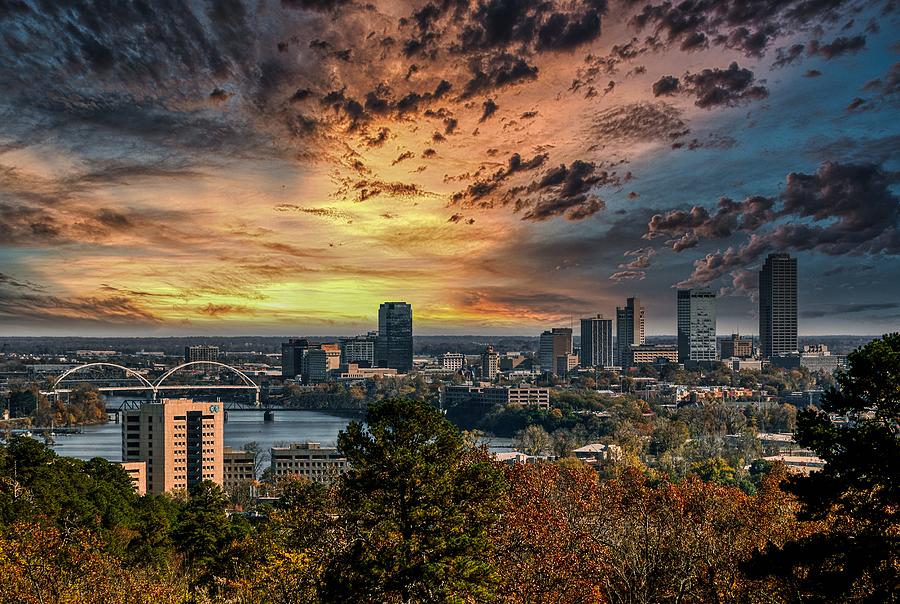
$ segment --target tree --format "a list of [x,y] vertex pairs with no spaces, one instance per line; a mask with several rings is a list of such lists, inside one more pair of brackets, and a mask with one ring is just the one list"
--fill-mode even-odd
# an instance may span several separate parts
[[592,537],[590,519],[603,513],[598,500],[598,474],[586,464],[563,463],[517,464],[506,469],[508,488],[505,498],[506,511],[498,528],[493,533],[500,572],[503,601],[509,604],[570,603],[600,602],[595,596],[595,588],[602,568],[603,550]]
[[549,452],[553,446],[553,442],[549,433],[542,427],[538,425],[529,425],[515,435],[514,443],[516,448],[529,455],[542,455]]
[[454,602],[491,600],[496,577],[488,535],[498,516],[503,483],[502,474],[481,449],[466,448],[461,433],[431,405],[415,400],[390,399],[369,405],[365,427],[354,421],[339,435],[338,446],[351,464],[338,487],[338,503],[347,543],[328,568],[323,600],[334,602]]
[[[798,414],[796,439],[800,445],[811,449],[826,462],[823,470],[790,481],[788,487],[801,502],[800,518],[823,523],[829,530],[814,532],[780,547],[771,547],[756,560],[751,570],[760,575],[775,575],[794,582],[798,598],[804,601],[900,602],[900,333],[892,333],[872,342],[848,355],[848,371],[836,374],[837,387],[825,393],[821,410],[809,408]],[[847,417],[847,424],[838,426],[829,414]]]

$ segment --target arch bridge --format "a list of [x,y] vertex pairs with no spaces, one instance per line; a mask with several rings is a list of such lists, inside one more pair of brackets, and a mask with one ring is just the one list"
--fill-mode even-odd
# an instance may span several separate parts
[[[71,392],[73,388],[66,388],[62,382],[71,376],[86,369],[100,367],[109,367],[123,371],[126,375],[126,379],[133,378],[139,381],[139,385],[118,385],[98,386],[97,390],[101,392],[124,392],[137,391],[150,392],[153,400],[157,399],[160,392],[175,390],[253,390],[256,407],[260,405],[260,388],[250,377],[240,370],[227,364],[215,361],[190,361],[169,369],[154,382],[150,381],[137,371],[119,364],[107,362],[99,362],[89,363],[71,368],[63,373],[54,380],[51,390],[43,393],[47,395],[56,395]],[[170,384],[164,383],[174,374],[183,369],[200,365],[212,365],[228,370],[240,378],[242,384],[210,385],[182,384]]]

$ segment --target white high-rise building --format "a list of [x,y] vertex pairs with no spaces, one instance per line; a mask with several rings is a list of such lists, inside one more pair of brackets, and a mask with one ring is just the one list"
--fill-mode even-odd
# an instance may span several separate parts
[[678,352],[679,362],[698,361],[714,361],[718,359],[716,343],[716,312],[715,293],[707,289],[679,289],[677,293],[677,308]]

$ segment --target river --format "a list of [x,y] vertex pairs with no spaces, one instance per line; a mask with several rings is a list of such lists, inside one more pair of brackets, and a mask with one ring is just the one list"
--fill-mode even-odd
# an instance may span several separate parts
[[[224,425],[224,444],[236,449],[251,441],[256,441],[261,450],[267,450],[275,444],[298,442],[317,442],[325,446],[335,446],[340,431],[356,418],[350,415],[331,414],[322,411],[306,410],[302,411],[275,411],[274,421],[264,422],[262,411],[228,411],[228,420]],[[84,426],[82,434],[58,435],[52,448],[60,455],[84,459],[99,457],[112,461],[122,461],[121,424],[110,422],[102,425]]]

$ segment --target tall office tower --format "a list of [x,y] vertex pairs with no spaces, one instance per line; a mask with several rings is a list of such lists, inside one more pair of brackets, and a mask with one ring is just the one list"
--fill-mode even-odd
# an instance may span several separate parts
[[761,354],[766,358],[781,354],[798,352],[797,325],[797,260],[786,253],[776,253],[768,256],[759,274],[759,327]]
[[698,361],[712,361],[717,360],[716,336],[716,318],[715,293],[706,289],[679,289],[677,293],[677,310],[678,354],[679,362]]
[[380,305],[378,316],[378,323],[379,327],[375,353],[377,367],[394,368],[399,372],[407,372],[411,370],[412,366],[413,346],[412,309],[410,305],[404,302],[386,302]]
[[572,332],[572,328],[552,328],[552,330],[543,332],[540,337],[539,348],[539,360],[542,372],[557,373],[557,357],[573,353]]
[[580,364],[583,368],[594,367],[606,367],[614,365],[613,334],[613,319],[605,319],[599,313],[597,317],[581,318],[581,337]]
[[217,361],[219,357],[219,349],[217,346],[203,345],[195,345],[191,346],[186,346],[184,356],[185,362],[204,361]]
[[198,402],[188,399],[163,399],[155,402],[142,404],[139,409],[124,411],[122,425],[122,454],[124,462],[146,462],[147,493],[158,494],[176,489],[190,490],[206,479],[223,485],[223,439],[224,413],[219,403]]
[[282,377],[293,379],[303,374],[303,363],[310,346],[308,339],[291,339],[287,342],[282,344]]
[[625,307],[616,307],[616,355],[615,362],[620,365],[624,364],[629,357],[628,350],[631,346],[637,346],[645,344],[645,309],[640,303],[640,298],[627,298]]
[[366,335],[361,335],[345,338],[340,338],[341,360],[341,364],[355,363],[361,367],[373,367],[375,364],[375,349],[377,338],[377,332],[370,332]]
[[494,381],[496,378],[499,370],[500,356],[498,352],[489,344],[483,352],[481,356],[481,378],[490,381]]

